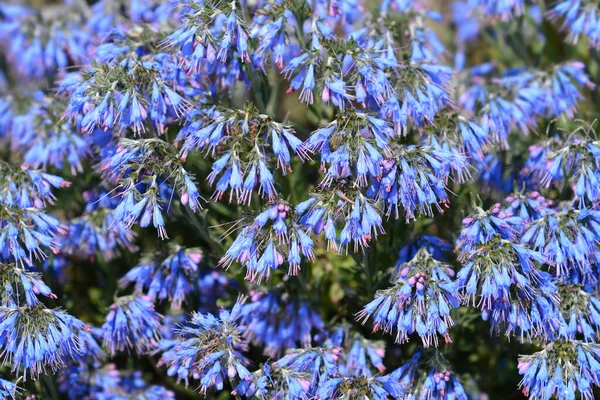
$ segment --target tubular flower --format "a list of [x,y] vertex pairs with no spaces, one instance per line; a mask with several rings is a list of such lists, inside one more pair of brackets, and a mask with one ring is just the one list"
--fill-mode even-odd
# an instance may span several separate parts
[[585,399],[594,399],[592,385],[598,386],[600,379],[600,347],[594,344],[572,341],[558,340],[548,344],[540,351],[536,353],[519,357],[518,371],[523,377],[520,384],[525,395],[533,399],[548,399],[554,396],[559,400],[573,399],[577,391]]
[[420,249],[412,260],[399,266],[400,274],[393,287],[378,291],[374,300],[365,306],[356,316],[364,322],[372,315],[374,320],[374,331],[383,330],[390,333],[397,331],[396,342],[401,343],[407,342],[410,335],[416,332],[421,338],[425,347],[438,345],[438,334],[444,337],[446,342],[451,342],[448,329],[455,324],[450,314],[451,309],[458,308],[460,304],[459,285],[451,279],[455,275],[450,265],[442,263],[434,259],[425,249]]
[[484,320],[489,320],[492,332],[499,333],[503,328],[506,335],[517,334],[522,338],[548,338],[558,327],[558,317],[555,312],[558,302],[557,287],[549,273],[540,270],[538,265],[550,262],[542,254],[516,243],[495,236],[470,253],[463,261],[463,266],[457,275],[456,281],[460,287],[460,292],[463,297],[463,304],[469,304],[480,309]]

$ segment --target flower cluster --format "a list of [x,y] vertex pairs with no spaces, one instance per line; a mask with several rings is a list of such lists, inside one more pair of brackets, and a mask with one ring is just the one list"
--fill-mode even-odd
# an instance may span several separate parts
[[425,347],[438,345],[438,334],[444,337],[446,342],[450,342],[449,328],[455,324],[450,314],[451,309],[458,308],[460,304],[459,287],[452,279],[454,272],[450,265],[442,263],[434,259],[426,250],[422,248],[412,260],[399,266],[400,274],[393,287],[378,292],[374,300],[365,306],[357,316],[363,323],[372,315],[374,322],[374,331],[381,329],[387,332],[397,331],[396,342],[403,343],[409,341],[409,335],[416,333],[420,336]]
[[161,316],[154,310],[154,306],[147,298],[136,296],[125,296],[116,299],[115,303],[110,306],[110,310],[106,317],[105,321],[101,328],[99,334],[103,340],[104,346],[108,349],[109,353],[114,354],[119,351],[132,350],[140,354],[148,353],[156,348],[160,339],[159,327],[160,327]]
[[362,376],[369,377],[379,373],[383,373],[387,370],[383,362],[383,358],[385,354],[385,342],[368,340],[361,335],[352,331],[349,324],[342,324],[335,329],[329,332],[325,332],[324,346],[329,348],[338,347],[344,350],[339,356],[337,362],[337,367],[340,373],[345,376]]
[[572,281],[582,283],[588,283],[596,280],[594,267],[596,263],[598,247],[597,240],[600,230],[600,215],[598,211],[585,209],[578,210],[568,209],[557,213],[549,214],[530,223],[520,240],[528,244],[534,249],[543,253],[546,258],[551,261],[554,274],[560,281]]
[[573,340],[582,337],[585,342],[595,342],[600,328],[600,300],[593,294],[583,291],[580,285],[562,285],[558,287],[561,300],[560,307],[560,323],[559,336],[564,339],[569,339]]
[[305,301],[290,299],[274,291],[270,293],[259,292],[252,294],[251,301],[243,306],[241,312],[241,322],[247,329],[244,336],[254,345],[264,347],[263,352],[270,357],[274,358],[280,355],[284,350],[296,348],[298,343],[303,347],[310,347],[312,343],[312,332],[322,330],[324,326],[322,319]]
[[159,237],[163,239],[168,238],[165,227],[165,221],[163,216],[164,208],[168,207],[175,190],[180,196],[181,205],[188,205],[194,212],[201,208],[199,201],[200,197],[197,186],[194,182],[193,177],[182,165],[182,161],[175,147],[159,138],[143,140],[135,140],[123,139],[114,154],[104,162],[102,168],[108,179],[118,183],[120,202],[114,211],[114,218],[128,228],[139,221],[140,227],[146,227],[151,224],[157,229]]
[[579,342],[558,340],[547,344],[544,349],[532,355],[520,356],[518,368],[523,377],[521,384],[524,394],[533,399],[545,399],[555,396],[559,399],[572,399],[578,391],[583,398],[593,398],[592,384],[597,384],[600,378],[600,349],[598,345]]
[[71,358],[79,351],[80,341],[78,337],[80,332],[86,328],[83,322],[62,311],[49,309],[40,304],[32,307],[27,306],[19,307],[0,307],[0,334],[2,353],[2,365],[10,364],[12,372],[21,376],[36,379],[49,368],[54,372],[62,368],[67,360]]
[[140,264],[132,268],[118,283],[123,287],[135,282],[135,292],[143,293],[152,301],[170,301],[172,308],[179,309],[189,293],[193,290],[198,279],[198,265],[202,258],[202,250],[195,248],[177,249],[165,257],[160,253],[146,255]]
[[548,12],[549,19],[560,22],[561,29],[568,32],[568,40],[576,44],[582,35],[588,38],[590,47],[598,47],[600,43],[600,10],[594,1],[582,0],[563,0],[555,2]]
[[241,231],[218,263],[225,267],[229,267],[235,260],[247,268],[246,279],[260,283],[263,278],[269,279],[272,270],[277,269],[287,259],[289,266],[289,275],[297,275],[303,258],[311,260],[315,257],[313,250],[314,242],[304,228],[297,220],[295,213],[285,201],[271,202],[260,214],[246,217],[237,223],[242,226]]
[[415,398],[432,399],[451,399],[464,400],[468,399],[466,392],[460,380],[451,368],[449,363],[443,355],[436,350],[431,351],[417,351],[410,361],[391,373],[390,376],[400,382],[404,388],[410,388],[411,392]]
[[58,390],[70,400],[87,399],[97,398],[102,399],[124,398],[122,396],[131,396],[135,398],[141,398],[149,400],[168,400],[175,399],[175,393],[162,386],[156,385],[150,385],[144,380],[140,371],[135,371],[131,373],[124,373],[117,369],[114,364],[108,364],[101,368],[92,370],[76,366],[70,367],[62,371],[58,379],[59,385]]
[[261,113],[251,104],[247,103],[245,109],[231,109],[215,110],[208,118],[208,124],[200,114],[195,118],[191,118],[178,134],[176,142],[181,142],[181,155],[185,159],[189,152],[198,150],[210,155],[216,159],[207,178],[210,184],[215,186],[215,193],[212,198],[219,201],[228,190],[230,203],[235,193],[238,204],[249,204],[255,191],[264,198],[271,199],[277,197],[274,179],[274,167],[279,167],[283,176],[291,172],[291,154],[295,154],[305,160],[308,156],[304,144],[297,137],[292,127],[275,121],[269,116]]
[[[600,379],[600,144],[594,125],[599,97],[596,91],[600,59],[593,49],[600,46],[600,8],[595,0],[448,0],[441,8],[422,0],[229,0],[70,0],[32,7],[0,3],[0,363],[4,374],[0,380],[0,398],[134,399],[163,400],[192,394],[191,386],[205,396],[256,399],[348,399],[457,400],[510,397],[510,376],[521,372],[523,394],[536,399],[592,399]],[[514,343],[490,346],[502,335],[540,351],[514,362]]]
[[193,314],[190,321],[178,331],[179,339],[167,356],[160,361],[177,370],[179,377],[188,380],[188,373],[197,376],[200,380],[201,391],[205,393],[210,388],[223,389],[225,382],[230,380],[247,381],[253,381],[253,376],[246,367],[248,361],[241,353],[245,347],[245,342],[242,336],[245,330],[244,325],[238,325],[243,305],[244,299],[239,299],[231,310],[221,310],[217,317],[209,313],[204,314],[198,313]]
[[541,270],[540,266],[550,261],[542,254],[516,243],[494,236],[469,254],[463,261],[464,266],[458,271],[456,281],[459,285],[464,304],[469,304],[480,309],[484,320],[489,320],[493,332],[499,333],[503,326],[507,336],[516,334],[523,338],[548,338],[558,326],[558,318],[556,314],[556,305],[558,304],[557,287],[550,274]]
[[115,209],[119,203],[118,199],[113,198],[106,190],[83,192],[83,198],[87,203],[81,215],[69,220],[67,233],[61,237],[60,249],[61,253],[76,259],[93,259],[100,254],[107,262],[119,256],[121,248],[135,251],[137,247],[133,244],[136,235],[132,230],[128,229],[115,218]]

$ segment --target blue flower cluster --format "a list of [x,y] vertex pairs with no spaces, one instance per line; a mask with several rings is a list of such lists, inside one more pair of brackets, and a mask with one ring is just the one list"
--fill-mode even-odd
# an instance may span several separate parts
[[123,373],[113,364],[108,364],[101,368],[92,370],[76,366],[69,367],[62,371],[59,378],[59,391],[70,400],[87,399],[99,399],[103,400],[122,399],[129,397],[151,400],[168,400],[175,399],[175,393],[162,386],[149,384],[144,380],[140,371],[136,371],[129,373]]
[[231,310],[221,310],[218,315],[197,313],[193,314],[188,324],[180,329],[178,334],[180,338],[169,353],[161,361],[176,370],[179,377],[188,380],[188,374],[192,374],[200,380],[200,390],[204,393],[210,388],[223,389],[225,382],[230,381],[252,381],[253,377],[246,367],[248,361],[241,353],[245,348],[245,341],[243,335],[245,327],[237,323],[241,316],[244,299],[240,299]]
[[156,348],[160,339],[160,332],[159,332],[161,317],[154,309],[154,307],[149,298],[134,295],[117,298],[114,304],[110,306],[110,310],[106,317],[105,321],[100,330],[99,334],[102,338],[105,346],[111,355],[119,351],[129,351],[133,350],[140,354],[148,353]]
[[559,301],[557,293],[558,289],[550,274],[540,269],[540,264],[544,265],[548,261],[543,254],[513,242],[494,236],[463,258],[464,265],[457,274],[457,279],[464,304],[469,304],[481,310],[483,319],[489,320],[492,331],[498,332],[503,328],[506,335],[516,334],[523,338],[548,338],[558,326],[558,318],[556,314],[556,306]]
[[308,305],[306,301],[289,299],[285,296],[273,291],[266,294],[262,292],[251,293],[250,301],[242,307],[241,315],[241,321],[247,328],[244,336],[254,345],[264,347],[264,354],[274,359],[286,350],[298,347],[298,342],[303,347],[312,347],[312,331],[321,331],[324,327],[324,323],[319,315]]
[[594,398],[592,384],[597,383],[600,378],[600,348],[595,344],[591,344],[574,341],[563,341],[559,340],[547,344],[544,349],[529,356],[521,356],[519,360],[519,371],[523,376],[521,383],[524,394],[533,399],[549,399],[554,397],[558,399],[573,399],[578,391],[583,398]]
[[179,309],[186,298],[195,288],[199,276],[199,264],[202,258],[202,253],[200,249],[191,248],[176,250],[162,259],[162,253],[146,255],[146,260],[131,269],[119,282],[121,286],[125,287],[134,282],[136,292],[142,293],[152,301],[170,301],[172,308]]
[[372,315],[374,322],[374,331],[381,329],[387,332],[397,331],[396,342],[403,343],[409,341],[409,335],[416,333],[420,336],[425,347],[438,345],[438,335],[443,336],[446,342],[451,342],[449,330],[455,323],[450,314],[451,309],[460,307],[459,286],[452,279],[454,272],[449,264],[440,263],[431,256],[425,249],[420,249],[412,260],[399,266],[400,273],[393,287],[378,292],[374,300],[367,304],[357,316],[363,323]]
[[[596,114],[598,55],[580,50],[600,47],[600,8],[595,0],[451,0],[441,13],[432,2],[411,0],[220,1],[212,0],[68,0],[36,8],[0,3],[0,365],[15,378],[0,377],[0,398],[136,399],[165,400],[189,394],[182,382],[209,396],[261,399],[386,399],[461,400],[509,395],[489,392],[487,377],[475,382],[456,373],[474,371],[465,353],[486,349],[477,357],[522,374],[521,388],[530,399],[593,399],[593,386],[600,386],[600,143],[592,121]],[[540,350],[511,364],[512,345],[488,346],[488,333],[517,338]]]
[[549,18],[560,24],[561,29],[568,32],[568,40],[577,43],[581,36],[588,38],[590,47],[597,47],[600,43],[600,10],[596,2],[587,0],[564,0],[555,2],[548,12]]

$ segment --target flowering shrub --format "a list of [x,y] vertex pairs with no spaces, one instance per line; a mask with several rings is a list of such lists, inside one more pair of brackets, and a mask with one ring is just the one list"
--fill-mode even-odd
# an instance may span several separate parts
[[600,398],[600,142],[595,127],[600,101],[595,84],[600,80],[600,6],[596,0],[250,0],[57,0],[38,7],[0,3],[0,397],[36,399],[170,399],[181,398],[446,400],[527,398],[571,400]]

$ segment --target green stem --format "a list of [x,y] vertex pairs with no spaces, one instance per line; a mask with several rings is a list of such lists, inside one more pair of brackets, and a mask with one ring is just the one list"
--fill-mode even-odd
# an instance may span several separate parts
[[281,79],[276,79],[274,86],[272,87],[268,102],[266,109],[266,113],[270,116],[275,118],[278,110],[281,88]]

